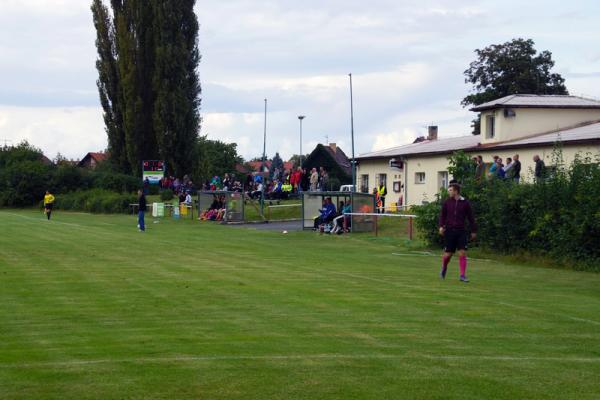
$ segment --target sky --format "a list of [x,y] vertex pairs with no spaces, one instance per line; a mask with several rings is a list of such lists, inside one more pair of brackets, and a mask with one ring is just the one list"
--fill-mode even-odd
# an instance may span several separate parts
[[[554,71],[564,76],[569,93],[600,99],[600,3],[595,0],[545,1],[426,0],[414,1],[390,0],[302,0],[198,0],[195,7],[200,24],[199,43],[202,59],[199,70],[202,87],[202,136],[237,143],[240,154],[247,159],[263,154],[264,98],[268,99],[266,154],[271,157],[278,151],[285,160],[300,150],[298,115],[303,115],[303,149],[306,154],[319,143],[334,142],[351,155],[349,72],[353,78],[355,154],[405,144],[426,133],[428,125],[439,125],[439,138],[469,134],[473,113],[459,105],[471,88],[464,81],[463,72],[475,58],[474,50],[520,37],[534,39],[537,51],[550,50],[556,63]],[[50,159],[58,154],[78,160],[90,151],[102,151],[107,145],[97,87],[95,36],[89,0],[0,0],[0,144],[16,144],[25,140],[42,149]]]

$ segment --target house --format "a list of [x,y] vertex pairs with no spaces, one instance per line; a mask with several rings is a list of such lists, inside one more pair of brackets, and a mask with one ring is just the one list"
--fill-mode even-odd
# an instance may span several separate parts
[[327,145],[318,144],[314,150],[310,154],[303,162],[303,167],[309,172],[313,167],[318,169],[321,167],[325,168],[328,173],[329,177],[330,186],[329,190],[338,190],[342,184],[352,184],[352,171],[351,162],[341,148],[334,143]]
[[[245,173],[260,172],[262,165],[262,161],[251,161],[245,164],[236,164],[236,171],[239,173]],[[283,162],[283,171],[290,171],[294,168],[294,163],[290,161]],[[270,160],[265,160],[265,166],[267,171],[271,171],[272,161]]]
[[88,152],[85,156],[77,165],[80,167],[93,169],[101,162],[105,161],[108,157],[108,153],[96,152]]
[[495,154],[505,159],[518,153],[522,164],[521,176],[526,181],[532,181],[533,155],[539,155],[550,168],[554,163],[552,156],[556,143],[561,142],[564,162],[571,163],[576,154],[598,154],[600,150],[600,101],[575,96],[557,95],[512,95],[471,108],[471,111],[479,112],[481,119],[481,135],[469,135],[438,139],[438,127],[429,127],[428,137],[415,143],[363,154],[357,157],[357,186],[360,191],[368,192],[382,181],[386,183],[388,190],[387,203],[400,202],[407,205],[415,205],[434,200],[440,189],[447,187],[450,177],[448,173],[448,156],[460,149],[473,156],[482,155],[485,162],[490,162]]

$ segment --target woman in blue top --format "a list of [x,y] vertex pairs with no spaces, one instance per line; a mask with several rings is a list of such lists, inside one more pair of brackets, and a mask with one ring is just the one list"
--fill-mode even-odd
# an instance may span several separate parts
[[347,213],[351,213],[352,211],[351,203],[348,199],[348,202],[344,205],[343,201],[340,204],[342,210],[339,216],[335,217],[333,221],[333,227],[331,231],[332,234],[336,233],[341,234],[342,232],[343,227],[345,218],[350,216],[348,216],[344,215]]

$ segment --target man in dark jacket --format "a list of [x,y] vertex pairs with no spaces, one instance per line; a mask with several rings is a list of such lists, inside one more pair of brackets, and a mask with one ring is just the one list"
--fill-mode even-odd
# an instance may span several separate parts
[[439,221],[439,231],[440,235],[444,236],[444,250],[440,275],[441,279],[445,279],[448,265],[454,253],[458,250],[459,254],[460,277],[460,281],[465,282],[469,282],[466,275],[467,261],[466,251],[468,246],[467,232],[465,228],[465,220],[468,220],[471,232],[471,239],[475,240],[477,228],[470,203],[460,193],[460,185],[454,181],[449,184],[448,192],[450,197],[443,203]]
[[535,177],[536,181],[538,181],[544,178],[545,174],[545,164],[543,160],[538,156],[540,155],[536,155],[532,158],[535,163]]
[[145,230],[145,225],[144,216],[146,209],[147,204],[145,195],[144,194],[143,190],[138,190],[138,227],[140,232],[144,232]]
[[520,155],[516,154],[513,157],[513,164],[514,164],[512,168],[513,169],[512,173],[514,181],[519,184],[520,179],[521,167],[521,163],[519,160],[519,156]]

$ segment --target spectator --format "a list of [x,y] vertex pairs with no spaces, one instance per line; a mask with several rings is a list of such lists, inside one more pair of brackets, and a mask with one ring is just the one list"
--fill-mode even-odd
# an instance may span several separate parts
[[535,177],[536,181],[538,181],[542,180],[545,176],[545,164],[543,160],[538,156],[540,155],[536,155],[532,158],[535,163]]
[[496,159],[496,177],[497,177],[504,180],[505,176],[504,166],[502,162],[502,160],[500,157]]
[[294,192],[298,193],[301,192],[302,171],[301,167],[298,167],[293,173],[290,179],[290,184],[292,185]]
[[191,195],[189,190],[188,190],[185,197],[184,204],[187,206],[192,206],[193,202]]
[[329,177],[327,172],[325,168],[321,166],[320,181],[320,185],[321,191],[327,191],[330,189],[329,184]]
[[475,172],[475,176],[477,181],[480,182],[484,176],[486,167],[485,163],[483,162],[483,158],[480,154],[477,157],[477,163]]
[[310,179],[310,191],[314,192],[318,190],[319,179],[319,175],[316,168],[312,168]]
[[333,219],[333,227],[331,231],[332,234],[336,233],[341,234],[342,232],[347,230],[348,222],[350,216],[345,213],[351,213],[351,203],[349,200],[345,205],[341,201],[340,206],[341,210],[340,215]]
[[226,173],[224,176],[222,183],[224,192],[225,191],[229,191],[232,184],[231,180],[228,174]]
[[495,155],[493,158],[493,162],[489,170],[489,172],[490,176],[494,176],[496,173],[497,165],[497,161],[499,157],[500,156]]
[[336,215],[336,210],[335,206],[332,202],[331,197],[327,197],[323,203],[323,207],[320,211],[319,209],[320,215],[314,219],[314,228],[316,231],[320,225],[330,223]]
[[513,156],[513,160],[514,166],[512,167],[513,169],[513,178],[516,183],[519,183],[520,180],[521,164],[519,160],[519,156],[520,155],[516,154]]
[[378,210],[379,210],[379,213],[385,213],[385,198],[387,194],[387,189],[384,181],[382,181],[377,189],[379,198],[381,203],[381,205]]
[[263,193],[263,184],[261,179],[261,182],[255,184],[255,190],[253,190],[250,194],[249,192],[249,197],[252,199],[256,199],[262,197]]
[[511,180],[515,177],[513,175],[514,171],[512,168],[514,167],[514,163],[512,159],[513,158],[507,157],[506,161],[506,167],[505,165],[504,170],[505,178]]

